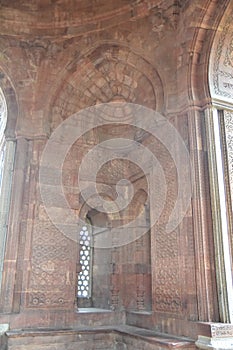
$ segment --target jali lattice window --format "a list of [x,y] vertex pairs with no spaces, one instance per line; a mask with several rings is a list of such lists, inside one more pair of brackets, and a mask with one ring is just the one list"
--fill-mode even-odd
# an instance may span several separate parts
[[91,225],[86,225],[88,226],[83,226],[81,231],[80,232],[80,260],[81,270],[78,276],[78,297],[85,298],[90,298],[91,296],[91,283],[92,261],[92,242]]

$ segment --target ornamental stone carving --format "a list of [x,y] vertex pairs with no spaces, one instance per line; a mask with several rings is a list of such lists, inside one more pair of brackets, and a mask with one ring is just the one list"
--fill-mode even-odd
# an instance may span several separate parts
[[217,32],[216,36],[212,51],[213,53],[210,60],[210,66],[209,79],[211,92],[212,96],[218,98],[223,99],[233,99],[233,86],[232,82],[233,74],[233,30],[232,26],[233,18],[233,10],[232,8],[230,14],[228,13],[227,19],[223,19],[224,23],[222,30]]

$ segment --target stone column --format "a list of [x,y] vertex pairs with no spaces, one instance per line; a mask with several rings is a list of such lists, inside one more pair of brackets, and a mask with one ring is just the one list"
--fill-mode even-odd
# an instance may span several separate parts
[[217,300],[215,290],[216,289],[215,272],[213,252],[214,242],[213,244],[211,221],[211,213],[209,193],[209,179],[207,178],[208,170],[207,155],[205,139],[205,118],[204,113],[200,110],[193,109],[189,111],[189,127],[190,149],[190,156],[192,164],[193,174],[192,182],[193,184],[193,193],[192,208],[193,218],[194,240],[195,261],[197,297],[197,305],[198,311],[197,320],[205,322],[213,321],[218,317]]
[[221,322],[233,322],[233,308],[232,269],[230,248],[229,235],[229,226],[228,221],[226,188],[224,174],[223,158],[221,137],[220,116],[217,109],[213,108],[205,111],[206,122],[207,146],[208,152],[209,166],[210,184],[211,196],[212,216],[215,250],[216,275],[218,290],[218,294],[220,318]]
[[229,147],[231,142],[231,137],[226,133],[231,131],[231,128],[227,128],[229,120],[225,120],[226,116],[230,116],[226,113],[215,108],[210,108],[205,111],[206,131],[208,155],[210,185],[213,229],[215,252],[216,275],[217,283],[220,319],[221,323],[210,324],[209,335],[199,335],[196,345],[198,349],[228,350],[233,349],[233,324],[229,324],[233,322],[233,299],[232,256],[231,236],[232,236],[230,225],[229,225],[232,214],[232,210],[229,211],[229,182],[231,182],[231,177],[227,168],[231,168],[231,164],[233,163]]
[[0,287],[2,283],[3,260],[4,262],[5,246],[8,227],[8,221],[10,205],[11,191],[11,186],[13,169],[14,161],[15,146],[15,142],[11,140],[6,140],[4,147],[2,180],[1,186],[0,199],[0,243],[1,241],[0,250]]
[[11,193],[11,202],[9,214],[6,247],[4,257],[3,276],[1,296],[0,307],[1,311],[4,312],[19,311],[21,294],[22,273],[23,269],[22,264],[22,256],[19,263],[18,255],[22,255],[23,248],[19,243],[25,241],[24,237],[25,233],[25,219],[23,216],[23,210],[24,196],[26,192],[25,186],[26,172],[26,166],[28,147],[28,140],[21,138],[15,142],[16,146],[16,150],[14,158],[14,170],[12,167],[13,175]]

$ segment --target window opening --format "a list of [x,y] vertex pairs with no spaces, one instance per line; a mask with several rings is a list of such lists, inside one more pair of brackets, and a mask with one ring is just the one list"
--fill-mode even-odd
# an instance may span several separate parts
[[91,296],[91,290],[92,268],[92,233],[91,224],[87,222],[87,225],[83,226],[81,230],[80,231],[79,239],[80,247],[80,264],[81,270],[78,275],[78,297],[81,298],[90,298]]

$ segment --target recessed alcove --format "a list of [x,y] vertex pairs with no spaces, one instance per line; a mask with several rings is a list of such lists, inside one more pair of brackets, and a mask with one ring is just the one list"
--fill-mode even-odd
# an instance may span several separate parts
[[[150,251],[151,247],[150,232],[150,203],[148,199],[148,174],[144,174],[141,167],[128,160],[130,152],[135,152],[135,146],[132,147],[131,140],[140,138],[139,129],[132,126],[126,127],[122,124],[114,125],[95,128],[94,134],[87,133],[86,137],[91,145],[91,140],[96,143],[104,141],[100,146],[100,154],[119,150],[122,157],[104,160],[97,172],[96,180],[96,194],[86,200],[81,195],[80,200],[82,205],[79,211],[79,216],[87,224],[80,229],[80,233],[88,233],[88,247],[85,248],[84,240],[80,238],[78,284],[77,308],[82,310],[85,306],[88,312],[92,312],[96,309],[115,310],[151,310],[151,262]],[[85,188],[84,194],[92,191],[90,172],[96,172],[92,169],[85,171],[87,175],[79,178]],[[119,105],[123,118],[126,110],[128,119],[133,111],[123,105]],[[83,145],[79,142],[79,148],[73,145],[70,151],[73,158]],[[120,197],[129,203],[123,209],[119,207],[117,202]],[[135,222],[137,218],[137,225],[143,227],[145,232],[139,236]],[[128,224],[128,231],[123,236],[120,228]],[[86,295],[82,294],[81,287],[84,291],[86,287],[82,284],[88,285],[89,291],[85,291]],[[110,105],[110,117],[114,119],[114,112],[111,116],[111,110],[116,111]],[[143,141],[147,140],[148,135],[144,135]],[[88,161],[86,169],[92,162]],[[130,239],[124,240],[128,234]],[[120,135],[124,139],[119,139]]]

